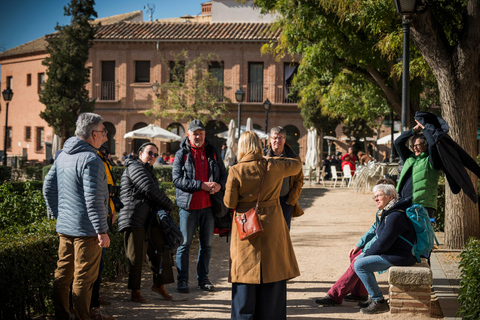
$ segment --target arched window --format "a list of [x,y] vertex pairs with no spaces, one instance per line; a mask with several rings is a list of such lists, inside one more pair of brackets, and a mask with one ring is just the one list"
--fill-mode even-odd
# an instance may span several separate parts
[[286,141],[293,150],[298,156],[299,153],[299,145],[298,141],[300,137],[300,132],[298,128],[296,126],[292,125],[288,125],[283,128],[286,130],[287,138],[286,136]]
[[[182,124],[178,123],[171,123],[167,128],[167,130],[183,138],[185,135],[185,129]],[[180,149],[180,142],[182,141],[174,141],[170,143],[167,143],[167,152],[170,153],[175,154],[176,151]]]
[[206,127],[206,138],[209,142],[210,144],[214,145],[217,149],[219,151],[221,150],[223,143],[226,143],[226,139],[218,137],[217,134],[226,131],[228,131],[228,127],[222,122],[217,120],[211,120],[207,122]]
[[[146,142],[148,142],[151,140],[147,139],[133,139],[132,145],[133,147],[133,151],[137,154],[138,154],[138,150],[141,145]],[[142,128],[147,126],[147,123],[143,122],[137,122],[133,127],[132,131],[135,130]]]
[[110,122],[105,122],[103,123],[107,131],[107,142],[104,144],[109,151],[111,155],[115,155],[115,147],[116,143],[115,139],[116,129],[114,125]]

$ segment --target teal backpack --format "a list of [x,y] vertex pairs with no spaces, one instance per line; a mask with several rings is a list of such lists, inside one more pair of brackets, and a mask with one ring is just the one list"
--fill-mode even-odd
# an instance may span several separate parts
[[416,258],[417,262],[421,262],[421,257],[429,257],[429,255],[432,250],[434,243],[436,239],[432,225],[427,210],[422,206],[418,204],[414,204],[406,210],[406,214],[412,224],[415,231],[416,236],[416,240],[415,244],[413,244],[405,238],[401,236],[400,237],[412,246],[412,253]]

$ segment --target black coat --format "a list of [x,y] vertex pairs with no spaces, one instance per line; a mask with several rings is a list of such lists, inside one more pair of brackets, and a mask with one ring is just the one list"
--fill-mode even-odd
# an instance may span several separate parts
[[154,174],[153,169],[150,165],[139,160],[131,158],[126,158],[125,163],[126,169],[122,175],[121,182],[121,187],[120,198],[124,205],[119,214],[118,222],[119,226],[119,231],[123,231],[127,227],[147,227],[150,221],[152,211],[158,208],[162,208],[170,212],[173,208],[173,203],[159,187],[158,182]]
[[405,212],[407,208],[411,206],[411,198],[406,199],[402,198],[390,209],[382,212],[378,226],[376,230],[377,240],[373,243],[371,247],[364,252],[364,256],[379,255],[394,265],[399,266],[408,266],[416,263],[416,259],[412,252],[412,246],[398,236],[402,236],[412,243],[414,243],[416,238],[415,232],[411,223]]
[[[180,149],[176,152],[172,170],[173,183],[176,189],[176,200],[177,206],[185,210],[189,209],[190,203],[194,192],[201,191],[202,181],[196,180],[194,159],[191,153],[191,146],[187,136],[180,144]],[[221,186],[221,190],[224,190],[227,178],[227,173],[221,157],[216,148],[205,139],[205,151],[209,168],[208,174],[210,182],[218,182]]]
[[435,157],[439,159],[441,168],[445,174],[451,190],[454,194],[458,194],[462,188],[464,192],[474,203],[477,203],[477,196],[472,182],[465,168],[467,168],[480,178],[480,168],[474,159],[448,135],[449,127],[445,120],[434,114],[427,112],[417,112],[414,118],[418,121],[425,127],[423,131],[427,131],[434,137],[436,148],[431,154]]

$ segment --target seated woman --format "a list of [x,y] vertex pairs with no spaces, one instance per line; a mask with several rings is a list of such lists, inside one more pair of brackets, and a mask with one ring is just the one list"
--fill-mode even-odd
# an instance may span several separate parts
[[346,154],[343,158],[343,159],[341,166],[343,171],[344,166],[346,166],[350,167],[351,172],[352,176],[354,174],[356,169],[355,164],[352,160],[348,154]]
[[364,285],[370,297],[368,301],[364,303],[359,303],[361,313],[372,314],[385,312],[389,312],[389,307],[377,283],[374,273],[387,270],[390,266],[409,266],[416,263],[416,259],[412,252],[412,246],[399,236],[401,236],[413,243],[416,239],[416,235],[412,225],[404,211],[411,205],[411,199],[398,198],[397,192],[392,185],[384,184],[380,184],[373,187],[374,196],[374,200],[378,209],[382,211],[376,232],[377,239],[370,247],[357,257],[354,263],[354,268],[356,273]]
[[[377,238],[375,235],[375,231],[377,227],[377,220],[366,233],[361,238],[355,246],[349,251],[350,265],[346,271],[329,290],[324,298],[316,299],[315,302],[324,307],[342,304],[343,300],[348,301],[361,302],[366,301],[368,297],[368,293],[355,272],[354,267],[355,258],[362,253],[362,250],[365,251],[374,243]],[[387,184],[395,186],[394,180],[387,178],[377,180],[376,185],[383,185]],[[382,210],[378,209],[376,217],[380,214]]]

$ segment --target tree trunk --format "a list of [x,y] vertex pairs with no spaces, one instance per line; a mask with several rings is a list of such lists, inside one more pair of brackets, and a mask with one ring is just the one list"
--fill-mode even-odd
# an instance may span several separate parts
[[[447,88],[443,81],[439,81],[439,87],[441,94],[442,109],[444,118],[450,126],[450,135],[454,141],[458,143],[471,155],[475,157],[476,152],[476,136],[479,100],[478,88],[474,85],[459,81],[459,85],[454,88]],[[445,244],[447,248],[454,249],[461,249],[469,237],[479,237],[480,233],[480,228],[479,213],[477,205],[470,200],[462,191],[456,195],[451,192],[447,181],[445,193]],[[477,181],[476,176],[469,172],[471,178],[476,189]]]
[[[480,91],[478,87],[480,80],[480,75],[478,71],[480,66],[480,2],[473,0],[469,0],[467,7],[467,17],[462,36],[453,47],[448,42],[439,21],[435,20],[432,12],[429,8],[412,19],[412,37],[416,45],[431,68],[437,80],[440,94],[440,102],[442,110],[442,117],[446,120],[450,127],[449,133],[452,139],[474,158],[476,154],[476,136],[478,116],[478,110],[480,103]],[[445,244],[447,248],[462,248],[469,237],[480,237],[480,218],[477,205],[472,202],[462,191],[455,196],[446,183],[445,228]],[[470,173],[473,184],[476,189],[477,179]]]

